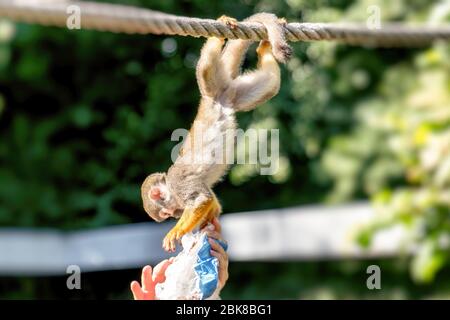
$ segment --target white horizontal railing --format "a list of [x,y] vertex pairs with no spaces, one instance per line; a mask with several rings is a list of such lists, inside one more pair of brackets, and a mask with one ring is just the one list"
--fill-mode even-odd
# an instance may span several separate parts
[[[350,234],[357,226],[373,217],[373,213],[368,203],[357,203],[333,207],[323,206],[308,206],[292,208],[230,214],[222,216],[223,235],[229,244],[229,256],[231,261],[261,261],[312,260],[379,257],[387,257],[397,254],[403,231],[399,228],[393,228],[377,235],[373,244],[368,250],[362,250],[351,239]],[[65,275],[68,265],[78,265],[83,272],[135,268],[155,263],[169,256],[161,247],[162,239],[175,222],[159,224],[149,222],[109,227],[94,230],[66,232],[44,229],[0,228],[0,275]]]

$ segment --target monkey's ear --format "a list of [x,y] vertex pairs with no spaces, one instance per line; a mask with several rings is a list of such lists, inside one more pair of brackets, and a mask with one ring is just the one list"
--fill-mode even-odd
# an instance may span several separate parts
[[165,173],[154,173],[150,175],[146,177],[146,178],[142,184],[141,189],[143,197],[145,193],[145,196],[150,190],[153,185],[161,183],[166,183],[166,177]]
[[149,194],[150,198],[156,201],[159,200],[160,200],[161,196],[161,191],[159,187],[157,187],[153,186],[150,191]]

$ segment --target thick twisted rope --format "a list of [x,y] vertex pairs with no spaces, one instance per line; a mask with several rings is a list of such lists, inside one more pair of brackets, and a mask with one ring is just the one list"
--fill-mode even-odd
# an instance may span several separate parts
[[[256,40],[267,39],[266,29],[260,23],[240,23],[234,28],[215,20],[184,17],[172,15],[146,9],[128,6],[90,2],[55,0],[0,0],[0,17],[5,17],[19,22],[32,23],[53,26],[66,27],[67,20],[71,13],[68,8],[74,5],[80,8],[81,18],[81,29],[91,29],[103,31],[145,34],[160,34],[202,37],[216,36],[232,39],[241,39]],[[448,25],[433,28],[419,27],[408,27],[400,25],[389,25],[379,29],[369,29],[364,25],[347,25],[316,23],[289,23],[284,26],[286,37],[289,41],[309,41],[334,40],[349,44],[358,45],[390,47],[398,47],[403,46],[410,47],[427,45],[436,40],[450,40],[450,26]]]

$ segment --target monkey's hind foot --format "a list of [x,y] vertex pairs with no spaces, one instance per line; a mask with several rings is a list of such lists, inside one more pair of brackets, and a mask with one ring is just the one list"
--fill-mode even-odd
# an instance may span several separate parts
[[224,15],[223,15],[216,20],[220,22],[221,22],[227,25],[229,28],[234,29],[238,26],[237,25],[238,21],[234,18]]
[[292,49],[289,45],[282,43],[278,43],[273,50],[274,55],[277,60],[283,63],[285,63],[290,60],[290,59],[292,56]]
[[285,63],[290,59],[292,55],[292,51],[291,47],[284,42],[279,42],[275,43],[275,47],[272,47],[272,46],[268,40],[262,40],[259,45],[257,49],[257,53],[260,57],[264,57],[266,54],[270,52],[275,58],[278,61]]
[[262,57],[267,54],[271,54],[271,50],[272,50],[270,42],[267,40],[264,40],[260,41],[259,45],[256,50],[258,56]]
[[263,65],[269,63],[269,64],[274,63],[276,63],[275,53],[274,55],[271,43],[267,40],[261,40],[259,44],[256,51],[258,56],[258,66]]
[[[293,53],[292,49],[287,43],[283,36],[282,41],[281,41],[275,44],[275,48],[273,48],[275,58],[279,61],[283,63],[285,63],[291,59]],[[277,19],[277,23],[283,28],[287,26],[287,20],[283,17]]]
[[[284,37],[282,37],[282,41],[280,41],[274,44],[273,52],[276,59],[281,62],[285,63],[291,59],[293,52],[292,48],[289,46]],[[279,18],[278,17],[277,22],[282,28],[286,27],[288,21],[284,18]]]
[[283,17],[279,18],[278,18],[277,22],[281,25],[283,26],[287,25],[287,20]]

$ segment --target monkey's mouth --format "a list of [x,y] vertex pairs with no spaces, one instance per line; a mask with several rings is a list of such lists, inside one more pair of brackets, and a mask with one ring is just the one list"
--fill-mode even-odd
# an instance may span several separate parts
[[181,209],[162,209],[160,213],[161,221],[166,219],[170,217],[176,218],[176,219],[180,218],[183,212],[183,210]]
[[184,211],[180,209],[176,209],[172,215],[173,217],[178,219],[179,218],[180,218],[183,212]]

